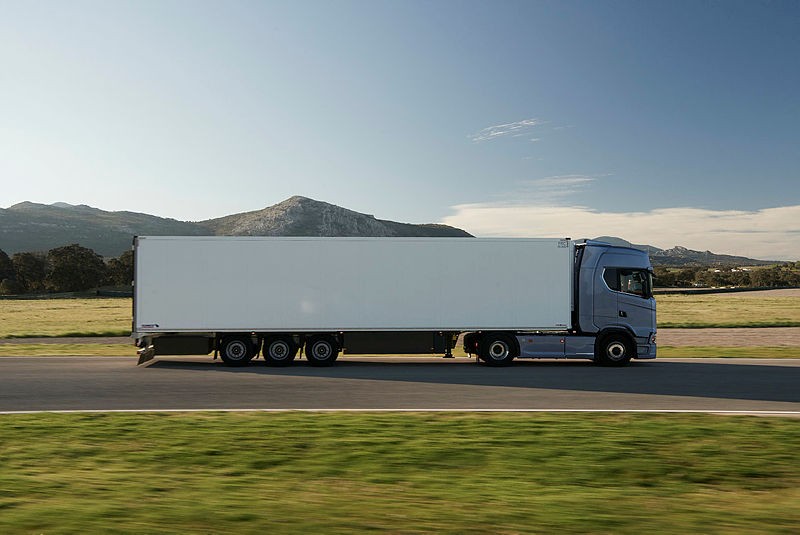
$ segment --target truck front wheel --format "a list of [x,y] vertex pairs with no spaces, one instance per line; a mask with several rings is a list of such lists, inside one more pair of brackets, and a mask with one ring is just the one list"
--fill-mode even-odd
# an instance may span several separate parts
[[305,353],[308,362],[313,366],[332,366],[338,356],[339,348],[335,340],[330,336],[323,335],[321,336],[314,336],[310,338],[306,344]]
[[263,355],[265,363],[272,366],[286,366],[292,363],[297,353],[298,349],[294,344],[290,337],[279,336],[277,337],[269,337],[265,339],[263,349]]
[[250,337],[246,336],[225,336],[220,342],[219,351],[220,349],[220,356],[224,363],[229,366],[243,366],[250,362],[255,355],[256,351],[255,345]]
[[610,333],[601,338],[595,349],[595,363],[604,366],[624,366],[628,364],[633,356],[633,345],[628,336],[620,333]]
[[516,356],[516,347],[512,340],[508,335],[502,334],[489,334],[484,336],[479,345],[479,358],[486,364],[492,366],[505,366],[510,364]]

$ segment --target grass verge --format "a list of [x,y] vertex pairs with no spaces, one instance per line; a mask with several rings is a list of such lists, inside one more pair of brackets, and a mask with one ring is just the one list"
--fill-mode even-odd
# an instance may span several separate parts
[[116,356],[136,356],[136,349],[132,343],[124,345],[101,343],[93,344],[71,343],[59,343],[49,344],[39,343],[18,343],[0,344],[0,356]]
[[0,532],[66,533],[107,532],[156,533],[340,533],[360,531],[479,533],[560,532],[584,533],[697,532],[791,532],[800,522],[800,465],[795,461],[800,442],[800,420],[696,415],[401,414],[201,413],[173,414],[7,415],[0,417]]
[[730,358],[790,358],[795,359],[800,358],[800,347],[791,347],[787,346],[769,347],[750,346],[746,347],[716,347],[712,346],[692,347],[682,347],[658,346],[658,357],[664,358],[699,357]]
[[709,328],[759,328],[782,327],[800,327],[800,322],[790,321],[737,321],[715,322],[692,321],[684,322],[663,322],[659,319],[658,324],[658,328],[692,328],[696,329]]

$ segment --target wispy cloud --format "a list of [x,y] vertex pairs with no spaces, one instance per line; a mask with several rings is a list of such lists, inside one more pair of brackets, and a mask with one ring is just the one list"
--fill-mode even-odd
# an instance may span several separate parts
[[468,137],[474,142],[480,142],[487,141],[509,136],[514,137],[520,137],[528,134],[536,127],[546,124],[546,121],[536,118],[532,118],[511,123],[496,125],[487,127]]
[[[459,227],[479,236],[542,237],[558,237],[589,238],[604,235],[618,236],[636,243],[645,243],[664,248],[680,245],[695,249],[767,259],[788,260],[800,260],[800,205],[770,208],[752,211],[732,210],[714,210],[686,207],[678,207],[628,213],[606,212],[581,206],[560,206],[555,202],[547,204],[502,200],[494,202],[466,204],[453,206],[454,214],[443,219],[443,223]],[[562,183],[577,186],[588,183],[578,175]],[[549,182],[540,182],[541,187]]]
[[541,190],[554,190],[573,189],[578,186],[584,186],[596,180],[600,176],[608,176],[606,175],[591,175],[573,174],[571,175],[559,175],[530,180],[525,182],[529,187]]
[[588,187],[599,178],[607,175],[594,175],[572,174],[570,175],[560,175],[528,180],[520,181],[512,191],[501,194],[498,198],[500,203],[509,203],[531,205],[538,205],[555,202],[583,190]]

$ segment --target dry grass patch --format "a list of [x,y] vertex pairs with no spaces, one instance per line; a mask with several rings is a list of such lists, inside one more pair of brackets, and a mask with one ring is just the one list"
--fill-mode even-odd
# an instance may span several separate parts
[[759,327],[800,326],[800,299],[793,295],[762,295],[756,296],[748,296],[744,294],[669,295],[657,295],[657,304],[658,326],[663,328],[676,327]]
[[24,300],[0,300],[0,338],[35,337],[95,336],[125,336],[130,335],[132,313],[132,299],[116,298],[90,298],[86,299],[46,299]]
[[136,357],[136,349],[132,343],[125,345],[100,343],[96,344],[92,343],[50,343],[44,344],[38,343],[32,344],[24,343],[0,344],[0,357],[12,356],[127,356]]

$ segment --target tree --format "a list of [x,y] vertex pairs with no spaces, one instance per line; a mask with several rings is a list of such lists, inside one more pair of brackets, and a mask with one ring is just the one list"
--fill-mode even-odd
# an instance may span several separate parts
[[14,254],[11,259],[14,269],[14,274],[20,293],[29,292],[38,292],[44,290],[44,282],[46,270],[46,264],[44,255],[40,253],[23,252]]
[[674,273],[675,279],[675,286],[680,287],[691,287],[695,280],[696,274],[702,270],[699,268],[695,268],[690,267],[686,268],[683,268]]
[[7,279],[14,279],[14,267],[12,262],[8,255],[0,248],[0,281]]
[[676,286],[676,279],[675,274],[665,267],[660,266],[656,266],[654,269],[654,285],[657,287],[672,287]]
[[15,279],[7,278],[0,281],[0,295],[14,295],[24,293],[21,286]]
[[120,286],[129,286],[133,279],[133,251],[127,251],[118,257],[110,259],[108,263],[108,282],[113,285]]
[[794,286],[800,284],[800,275],[792,269],[792,265],[788,263],[765,268],[760,268],[752,271],[750,275],[753,286],[765,287]]
[[9,295],[19,293],[19,285],[16,283],[13,263],[6,253],[0,248],[0,295]]
[[105,281],[107,274],[107,268],[101,256],[90,249],[83,247],[78,244],[73,244],[67,246],[51,249],[47,256],[47,272],[45,281],[47,289],[57,292],[63,292],[80,291],[99,286]]

